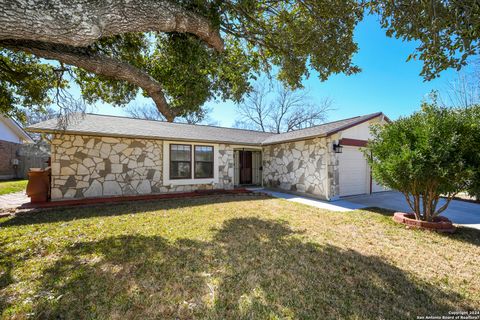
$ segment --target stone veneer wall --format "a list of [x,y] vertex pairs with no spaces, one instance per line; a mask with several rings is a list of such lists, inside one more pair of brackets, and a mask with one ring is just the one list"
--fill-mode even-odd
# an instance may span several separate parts
[[164,186],[162,173],[163,141],[156,140],[70,135],[57,135],[52,141],[51,147],[52,155],[52,200],[79,198],[147,194],[188,191],[200,189],[227,188],[233,188],[233,149],[228,145],[219,145],[219,183],[215,185],[208,184],[192,185]]
[[[328,173],[328,189],[329,199],[327,200],[332,200],[339,197],[340,190],[339,185],[339,161],[336,152],[327,152],[328,161],[328,165],[327,169]],[[326,139],[327,150],[333,150],[333,143],[338,143],[339,135],[335,134],[335,135],[331,136]]]
[[328,148],[326,138],[316,138],[314,139],[278,144],[264,147],[263,152],[263,165],[264,185],[289,191],[304,193],[310,194],[320,198],[327,199],[331,193],[330,184],[334,178],[335,166],[330,166],[329,162],[331,155],[327,152]]
[[219,167],[218,165],[219,175],[219,179],[218,184],[214,187],[221,189],[234,189],[234,151],[232,146],[228,144],[219,144],[218,148],[218,152],[219,160],[218,158]]

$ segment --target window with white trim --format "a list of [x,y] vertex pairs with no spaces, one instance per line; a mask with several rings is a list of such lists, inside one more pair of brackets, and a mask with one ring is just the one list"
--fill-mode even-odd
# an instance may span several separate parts
[[195,179],[208,178],[214,178],[214,151],[213,146],[195,145],[195,149],[194,159],[195,163],[194,168],[195,166],[194,177]]
[[207,179],[214,178],[214,147],[207,145],[174,144],[173,144],[169,144],[169,177],[171,180],[188,179]]
[[170,144],[170,179],[191,179],[191,145]]

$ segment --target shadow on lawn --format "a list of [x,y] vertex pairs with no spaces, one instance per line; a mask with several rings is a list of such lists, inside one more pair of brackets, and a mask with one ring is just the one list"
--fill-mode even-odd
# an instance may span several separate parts
[[52,223],[80,219],[86,219],[94,217],[116,216],[150,211],[174,209],[212,204],[225,203],[243,201],[249,201],[271,199],[267,196],[259,195],[221,195],[203,196],[196,198],[174,199],[153,200],[145,201],[136,201],[77,207],[67,208],[50,208],[42,211],[19,214],[8,220],[0,224],[0,228],[4,228],[12,226]]
[[321,319],[330,318],[364,318],[409,319],[421,315],[444,314],[448,311],[469,308],[460,296],[422,282],[414,281],[404,272],[382,259],[329,245],[324,246],[303,242],[287,223],[253,218],[240,218],[226,221],[221,229],[217,230],[212,241],[194,241],[185,239],[169,242],[162,237],[141,235],[112,237],[97,242],[81,242],[68,249],[60,260],[43,275],[39,298],[35,302],[35,317],[66,319],[101,318],[143,319],[147,318],[184,319],[199,318],[222,319],[244,319],[285,317]]
[[[271,199],[270,197],[261,195],[214,195],[196,198],[182,199],[171,199],[148,201],[136,201],[125,203],[120,203],[60,209],[50,209],[45,211],[22,214],[16,216],[0,224],[0,228],[6,228],[12,226],[52,223],[80,219],[87,219],[93,217],[98,217],[115,216],[162,210],[175,209],[213,204],[243,201],[251,201]],[[455,240],[469,243],[480,246],[480,230],[466,227],[459,227],[456,233],[444,235]],[[394,211],[378,208],[366,208],[360,210],[371,212],[388,217],[393,216]]]
[[[8,301],[7,297],[1,294],[4,289],[10,285],[15,282],[15,280],[12,274],[12,269],[13,271],[16,258],[20,254],[19,250],[15,250],[12,252],[6,252],[6,250],[0,250],[0,314],[1,316],[1,311],[5,309],[8,305]],[[2,242],[0,244],[0,248],[4,248],[6,243]]]
[[[449,238],[456,241],[460,241],[478,246],[480,246],[480,230],[466,226],[457,226],[456,232],[452,234],[448,233],[442,234],[441,235]],[[372,207],[366,208],[360,210],[370,212],[387,217],[391,220],[395,211],[381,208]],[[399,224],[395,222],[390,223],[403,228],[407,228],[403,225]],[[419,230],[419,232],[423,232],[430,233],[434,231],[423,230]]]

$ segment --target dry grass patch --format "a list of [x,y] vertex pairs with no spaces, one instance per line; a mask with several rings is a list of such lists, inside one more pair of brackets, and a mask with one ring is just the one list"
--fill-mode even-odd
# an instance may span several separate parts
[[312,319],[363,318],[410,319],[420,315],[444,314],[451,310],[480,310],[480,232],[461,227],[455,235],[441,235],[429,232],[407,230],[392,222],[388,212],[373,210],[340,213],[325,211],[282,200],[253,196],[213,196],[204,198],[123,204],[111,206],[51,211],[45,213],[1,219],[0,240],[0,309],[4,318],[119,319],[171,318],[184,319],[261,319],[308,318]]

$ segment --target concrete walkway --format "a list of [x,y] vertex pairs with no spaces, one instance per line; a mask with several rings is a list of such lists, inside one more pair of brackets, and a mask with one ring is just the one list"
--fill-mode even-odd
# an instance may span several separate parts
[[351,211],[356,209],[360,209],[365,207],[364,205],[352,203],[352,202],[340,200],[332,202],[324,201],[316,199],[279,192],[266,189],[258,188],[247,188],[248,190],[262,192],[277,198],[304,204],[322,209],[342,212]]
[[[392,191],[375,193],[370,195],[363,195],[346,197],[339,200],[330,202],[286,193],[259,188],[252,188],[251,190],[266,193],[274,197],[304,204],[323,209],[342,212],[371,207],[377,207],[397,211],[410,212],[411,210],[406,201],[401,193]],[[463,201],[453,200],[448,207],[441,215],[448,217],[454,224],[462,225],[480,230],[480,204],[472,203]],[[440,207],[446,200],[441,200],[439,204]]]
[[28,203],[30,200],[28,196],[26,195],[25,191],[21,191],[19,192],[2,195],[0,195],[0,213],[15,209],[25,203]]

